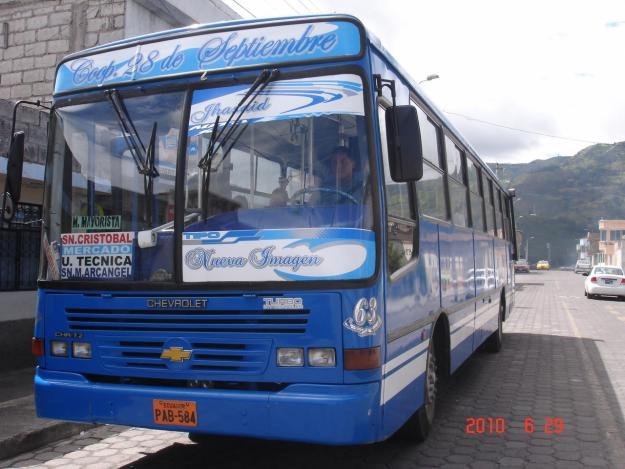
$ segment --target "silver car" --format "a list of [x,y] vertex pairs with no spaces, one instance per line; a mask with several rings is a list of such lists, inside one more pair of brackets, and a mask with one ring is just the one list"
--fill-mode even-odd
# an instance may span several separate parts
[[576,263],[574,271],[576,273],[588,274],[591,272],[592,268],[591,264],[589,260],[578,260]]

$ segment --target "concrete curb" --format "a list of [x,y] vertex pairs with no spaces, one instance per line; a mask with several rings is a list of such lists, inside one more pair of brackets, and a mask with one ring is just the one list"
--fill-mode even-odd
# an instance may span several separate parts
[[32,450],[53,442],[61,440],[84,431],[95,427],[97,425],[51,421],[50,425],[39,429],[14,435],[1,441],[0,442],[0,460],[7,459]]

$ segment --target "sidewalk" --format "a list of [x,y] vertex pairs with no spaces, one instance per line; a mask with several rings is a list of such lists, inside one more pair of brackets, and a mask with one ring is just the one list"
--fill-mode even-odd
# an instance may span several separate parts
[[94,427],[92,425],[72,423],[40,418],[36,416],[33,391],[33,383],[34,369],[30,368],[6,372],[0,375],[0,426],[0,460],[6,459],[78,433],[83,430]]
[[31,340],[33,332],[37,296],[35,291],[20,291],[18,292],[0,292],[0,355],[3,359],[0,363],[0,433],[0,460],[28,451],[75,434],[93,426],[38,418],[35,409],[33,389],[34,361],[31,352]]

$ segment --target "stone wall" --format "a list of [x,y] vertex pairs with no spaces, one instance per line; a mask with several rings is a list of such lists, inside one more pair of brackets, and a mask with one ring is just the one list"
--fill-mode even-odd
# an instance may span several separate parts
[[7,23],[8,37],[6,42],[0,36],[0,99],[35,99],[50,100],[56,67],[61,58],[74,51],[124,38],[125,0],[20,0],[0,0],[0,25]]
[[[32,163],[45,164],[47,145],[47,128],[49,115],[47,111],[35,109],[31,107],[21,106],[17,110],[16,131],[21,130],[25,132],[25,161]],[[0,99],[0,156],[6,156],[9,149],[13,107],[13,102],[8,100]]]

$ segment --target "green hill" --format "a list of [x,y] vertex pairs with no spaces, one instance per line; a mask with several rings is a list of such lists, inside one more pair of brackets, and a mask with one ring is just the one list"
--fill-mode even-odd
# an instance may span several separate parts
[[[575,246],[580,238],[585,236],[587,231],[598,231],[598,219],[625,219],[625,141],[611,145],[601,144],[589,146],[572,157],[559,157],[522,164],[502,164],[497,169],[491,165],[507,186],[516,188],[517,197],[515,203],[517,226],[527,236],[535,236],[529,241],[530,262],[549,257],[547,242],[551,248],[551,259],[554,266],[574,264],[576,257]],[[519,248],[523,254],[525,246]]]

